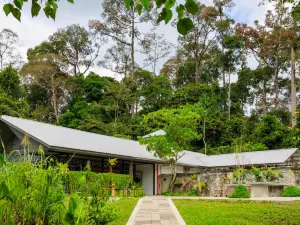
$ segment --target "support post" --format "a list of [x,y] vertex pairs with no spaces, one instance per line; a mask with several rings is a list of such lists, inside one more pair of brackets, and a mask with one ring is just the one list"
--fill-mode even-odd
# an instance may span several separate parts
[[133,162],[132,159],[129,163],[129,175],[133,177]]

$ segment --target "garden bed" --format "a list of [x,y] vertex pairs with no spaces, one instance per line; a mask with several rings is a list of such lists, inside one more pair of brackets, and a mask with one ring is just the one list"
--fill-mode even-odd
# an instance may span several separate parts
[[207,225],[211,224],[214,225],[218,224],[227,225],[240,225],[245,224],[249,225],[272,224],[289,224],[294,225],[299,224],[300,218],[300,202],[283,203],[265,202],[236,201],[227,201],[191,200],[174,200],[173,201],[187,225]]

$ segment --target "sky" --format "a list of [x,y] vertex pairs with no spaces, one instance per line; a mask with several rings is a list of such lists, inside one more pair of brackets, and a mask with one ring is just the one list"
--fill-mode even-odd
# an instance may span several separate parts
[[[46,17],[42,12],[37,18],[31,18],[29,4],[27,4],[22,13],[21,22],[17,21],[12,15],[6,16],[2,10],[4,1],[0,1],[0,30],[7,28],[11,29],[19,35],[20,43],[20,51],[26,60],[26,53],[28,48],[32,48],[44,41],[53,33],[58,29],[73,24],[78,24],[87,27],[88,21],[92,19],[101,19],[102,7],[101,9],[102,0],[74,0],[75,4],[71,4],[64,0],[59,1],[59,6],[55,21]],[[270,6],[258,6],[261,0],[235,0],[235,7],[228,13],[238,22],[251,24],[256,20],[263,22],[266,11]],[[168,41],[176,44],[178,35],[177,29],[168,24],[166,25],[162,22],[156,31],[159,33],[163,33]],[[120,77],[115,75],[113,72],[95,65],[91,70],[102,76],[111,76],[120,79]],[[143,33],[147,32],[153,27],[149,24],[144,24],[139,30]],[[110,46],[113,42],[109,42],[105,47],[101,48],[99,56],[99,61],[105,54],[106,48]],[[136,61],[141,65],[143,64],[143,54],[136,52]],[[253,67],[257,64],[254,59],[250,59],[248,63],[249,67]],[[161,68],[166,59],[162,59],[158,64],[158,68]],[[211,4],[211,0],[202,0],[201,2],[205,4]],[[234,81],[237,78],[233,78]]]

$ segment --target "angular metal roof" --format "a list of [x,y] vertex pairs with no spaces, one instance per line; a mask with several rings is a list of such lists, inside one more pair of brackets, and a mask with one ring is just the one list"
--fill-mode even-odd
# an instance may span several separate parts
[[2,116],[1,119],[3,122],[29,135],[34,139],[44,144],[50,148],[62,148],[76,150],[80,150],[100,153],[113,155],[120,156],[130,157],[138,159],[143,159],[151,161],[162,161],[146,150],[146,147],[141,145],[136,141],[129,140],[113,137],[67,128],[39,122],[23,119],[7,116]]
[[244,152],[236,154],[234,153],[228,154],[214,155],[208,156],[204,159],[205,163],[208,167],[223,167],[227,166],[246,165],[253,165],[276,164],[280,164],[286,162],[297,150],[297,148],[293,148],[291,149],[268,150],[264,151],[246,152]]
[[[163,162],[163,161],[146,150],[146,146],[142,146],[136,141],[107,136],[58,126],[24,119],[7,116],[2,116],[1,121],[14,128],[24,133],[26,133],[36,140],[50,148],[56,149],[57,148],[62,149],[77,150],[112,155],[118,157],[126,157],[148,161],[159,162]],[[207,156],[207,155],[195,152],[187,151],[182,151],[182,157],[179,159],[178,164],[197,167],[222,167],[240,165],[250,165],[273,164],[283,163],[291,157],[297,150],[297,148],[290,149],[272,150],[252,152],[247,152],[236,154],[227,154]],[[164,130],[160,130],[157,132],[152,133],[149,135],[164,135]]]

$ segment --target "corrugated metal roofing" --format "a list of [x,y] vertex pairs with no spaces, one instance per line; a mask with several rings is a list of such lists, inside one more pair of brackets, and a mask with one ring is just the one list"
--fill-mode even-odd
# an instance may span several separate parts
[[[146,150],[146,147],[141,145],[136,141],[129,140],[91,133],[63,127],[53,125],[29,120],[6,116],[2,116],[1,120],[7,124],[29,135],[47,145],[54,148],[64,148],[72,150],[80,150],[112,155],[128,157],[152,161],[163,161]],[[188,151],[183,151],[183,155],[177,163],[197,167],[218,167],[233,166],[238,164],[243,165],[274,164],[283,163],[293,155],[298,150],[295,148],[291,149],[273,150],[251,152],[247,152],[236,154],[226,154],[209,156],[200,153]],[[157,135],[163,135],[164,133],[163,129],[158,132],[153,132]]]

